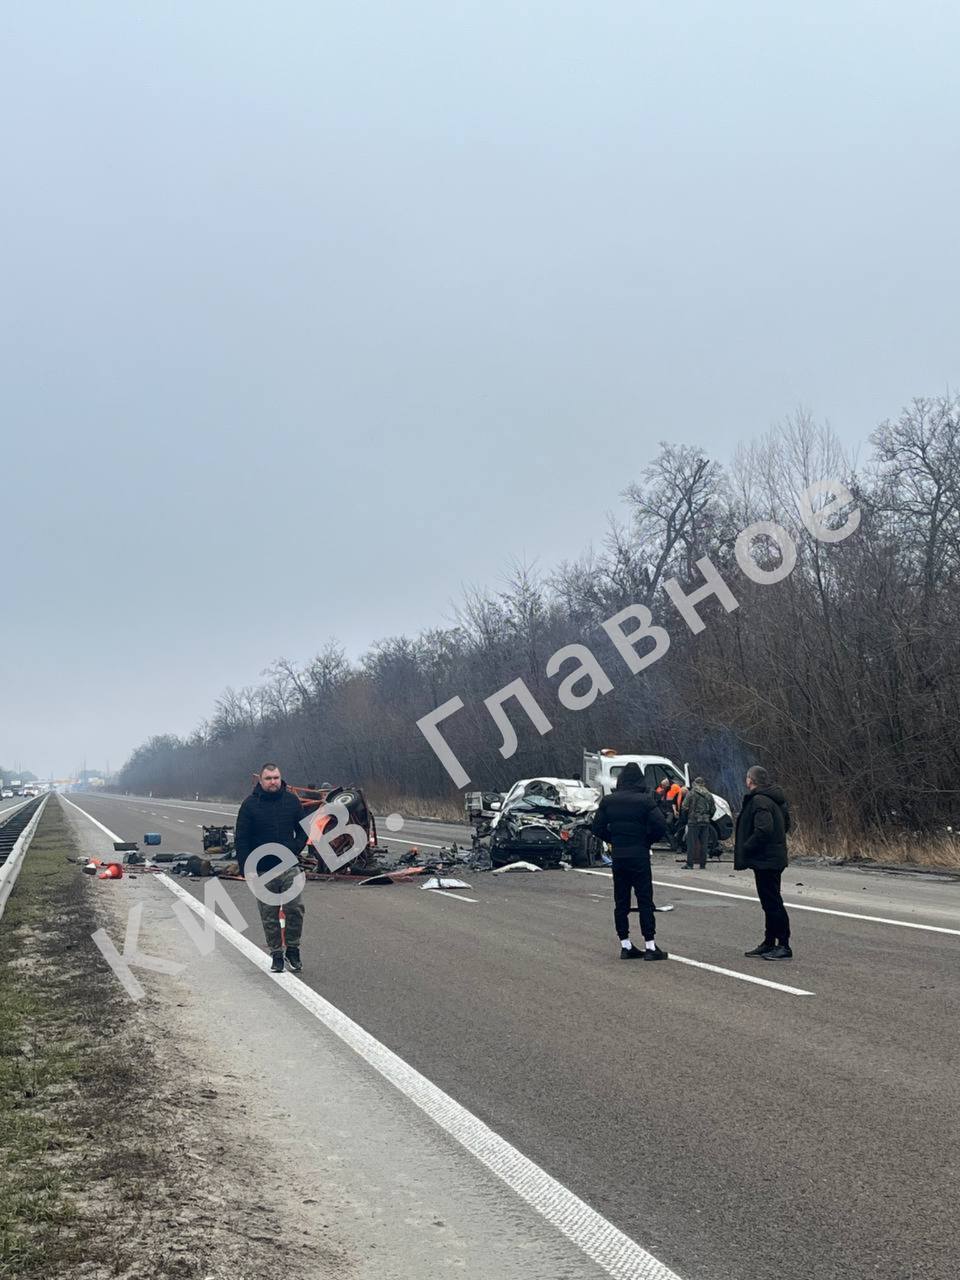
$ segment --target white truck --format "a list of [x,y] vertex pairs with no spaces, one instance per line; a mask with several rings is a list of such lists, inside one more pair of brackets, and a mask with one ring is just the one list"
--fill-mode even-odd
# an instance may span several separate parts
[[[612,791],[623,768],[629,763],[636,763],[642,771],[647,788],[653,792],[664,778],[688,788],[690,784],[689,765],[685,763],[682,770],[670,759],[659,755],[634,754],[622,753],[608,748],[595,751],[584,750],[581,780],[585,786],[594,788],[604,795]],[[716,845],[711,838],[710,851],[712,856],[717,856],[720,843],[732,836],[734,823],[729,802],[713,792],[714,810],[711,826],[716,838]]]

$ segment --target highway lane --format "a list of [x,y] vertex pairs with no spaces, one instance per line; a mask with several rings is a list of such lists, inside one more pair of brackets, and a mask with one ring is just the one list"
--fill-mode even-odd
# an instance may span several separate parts
[[0,799],[0,815],[11,809],[12,809],[25,802],[23,797]]
[[[794,864],[783,885],[788,902],[802,912],[813,910],[867,913],[875,917],[895,916],[903,920],[960,930],[960,878],[934,875],[896,875],[874,871],[867,867],[824,868]],[[692,895],[691,903],[702,897],[744,896],[754,902],[750,877],[734,874],[729,855],[703,872],[685,873],[672,853],[662,848],[654,852],[655,885],[667,890],[663,900],[682,889]],[[151,815],[173,817],[183,832],[207,823],[235,821],[237,805],[203,801],[158,800],[145,797],[109,797],[129,806],[144,824]],[[470,844],[470,829],[460,825],[406,817],[402,831],[389,833],[383,814],[377,817],[379,841],[398,850],[413,846],[431,850],[457,841],[461,846]],[[958,892],[944,891],[944,882],[954,884]]]
[[[142,818],[167,813],[185,827],[235,821],[238,805],[207,801],[156,800],[150,797],[110,797],[128,805]],[[386,815],[377,815],[378,837],[381,844],[406,848],[415,845],[425,848],[439,847],[455,841],[469,846],[471,838],[470,829],[462,825],[436,822],[431,820],[404,818],[400,831],[391,831],[385,826]],[[190,814],[199,815],[191,819]]]
[[[956,1233],[948,1206],[956,1195],[960,1103],[955,1062],[960,938],[814,913],[796,921],[798,960],[792,965],[751,964],[739,953],[758,936],[756,904],[679,889],[657,893],[679,907],[659,923],[667,947],[689,958],[814,990],[808,999],[677,964],[631,965],[620,963],[611,934],[608,880],[569,872],[473,879],[473,904],[404,886],[364,890],[341,884],[307,885],[306,981],[688,1280],[798,1280],[802,1277],[945,1277],[955,1275]],[[77,796],[83,807],[128,839],[159,829],[167,848],[197,849],[202,816],[159,803],[145,814],[128,800]],[[905,919],[960,923],[959,886],[927,883],[877,890]],[[725,869],[691,883],[744,892]],[[248,891],[236,883],[229,889],[260,937]]]

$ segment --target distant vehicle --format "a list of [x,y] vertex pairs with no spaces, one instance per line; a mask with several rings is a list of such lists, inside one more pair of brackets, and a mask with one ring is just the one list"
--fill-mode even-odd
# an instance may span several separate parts
[[21,779],[12,779],[8,784],[14,796],[21,796],[23,784]]
[[13,790],[9,787],[3,787],[0,793],[0,798],[4,799],[13,798],[14,794]]
[[40,790],[36,785],[30,784],[26,784],[22,790],[22,796],[34,798],[40,795]]
[[475,848],[479,841],[489,835],[493,821],[502,806],[504,797],[502,793],[494,791],[478,791],[465,793],[464,802],[466,823],[473,828],[473,843]]
[[[653,792],[664,778],[686,788],[690,786],[689,765],[685,764],[682,771],[668,758],[656,755],[622,754],[608,748],[598,751],[583,750],[583,781],[606,795],[616,787],[616,781],[626,764],[634,762],[641,768],[647,788]],[[732,836],[734,825],[729,802],[713,792],[714,810],[711,824],[712,834],[708,850],[712,856],[719,856],[718,844]]]

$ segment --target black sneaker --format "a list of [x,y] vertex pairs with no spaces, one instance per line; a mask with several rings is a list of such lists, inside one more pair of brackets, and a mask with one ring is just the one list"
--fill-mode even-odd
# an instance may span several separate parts
[[620,958],[624,960],[634,960],[642,958],[643,952],[635,946],[631,945],[630,949],[621,947],[621,954]]
[[768,942],[764,941],[757,945],[754,949],[747,951],[743,954],[747,957],[760,957],[765,956],[776,948],[777,944],[772,942]]
[[296,973],[302,971],[302,966],[299,947],[287,947],[286,952],[286,962],[291,971]]
[[645,949],[642,953],[642,958],[646,961],[651,961],[664,960],[668,958],[668,953],[656,946],[652,949]]
[[271,956],[271,967],[270,971],[274,973],[282,973],[284,970],[284,955],[283,951],[274,951]]
[[789,960],[793,958],[793,953],[789,945],[777,945],[770,950],[764,953],[763,958],[770,961],[783,960]]

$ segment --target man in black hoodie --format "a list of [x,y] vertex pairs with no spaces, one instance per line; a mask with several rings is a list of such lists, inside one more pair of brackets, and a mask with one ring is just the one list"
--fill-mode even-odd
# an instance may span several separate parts
[[734,863],[736,870],[753,869],[759,899],[764,912],[765,922],[764,941],[744,954],[749,957],[760,957],[771,961],[793,959],[790,943],[790,921],[782,899],[781,886],[782,874],[788,864],[786,837],[791,825],[788,803],[781,787],[771,783],[768,772],[760,766],[753,766],[746,774],[747,791],[737,821],[735,838]]
[[[262,845],[279,844],[297,856],[306,845],[306,834],[300,824],[303,812],[300,800],[287,788],[277,764],[270,762],[262,766],[256,786],[239,808],[235,829],[235,848],[240,871],[244,876],[247,861]],[[301,892],[284,904],[287,964],[294,973],[301,971],[300,943],[304,912]],[[273,972],[284,972],[284,952],[279,920],[280,906],[258,899],[258,906],[267,945],[271,952]],[[266,852],[257,861],[257,874],[264,879],[265,888],[275,895],[288,892],[298,872],[295,867],[270,878],[270,873],[282,865],[279,856]]]
[[[619,774],[614,792],[601,798],[592,826],[593,834],[611,846],[614,898],[614,921],[617,934],[621,941],[621,958],[655,961],[667,958],[667,953],[656,946],[650,845],[666,834],[666,822],[657,800],[646,790],[641,769],[635,762],[629,762]],[[632,893],[636,895],[641,929],[646,944],[643,950],[633,946],[629,936],[629,914]]]

